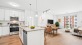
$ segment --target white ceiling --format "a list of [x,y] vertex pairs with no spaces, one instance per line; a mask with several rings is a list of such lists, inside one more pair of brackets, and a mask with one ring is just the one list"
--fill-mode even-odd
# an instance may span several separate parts
[[[82,0],[37,0],[37,6],[39,13],[41,10],[41,12],[46,10],[49,9],[53,10],[55,14],[60,14],[69,13],[73,12],[82,11]],[[29,5],[31,2],[32,6],[31,7],[34,12],[36,9],[36,0],[0,0],[0,6],[3,6],[13,8],[25,10],[29,10],[30,9],[30,5]],[[20,5],[19,7],[14,7],[8,4],[8,2],[14,2]]]

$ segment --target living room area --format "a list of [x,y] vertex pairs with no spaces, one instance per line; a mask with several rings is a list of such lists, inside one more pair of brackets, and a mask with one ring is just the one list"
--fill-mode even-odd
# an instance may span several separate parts
[[[53,25],[59,25],[59,27],[57,28],[57,32],[56,31],[54,31],[54,35],[53,35],[53,31],[51,31],[52,32],[52,34],[48,33],[45,36],[46,41],[45,41],[45,45],[53,45],[54,44],[54,45],[81,45],[82,44],[81,41],[82,41],[82,23],[81,22],[82,20],[81,20],[82,18],[81,18],[82,11],[79,12],[69,13],[68,14],[56,15],[55,16],[52,16],[52,18],[50,18],[50,16],[46,14],[42,16],[45,17],[45,18],[43,18],[44,20],[42,20],[44,24],[45,23],[46,24],[46,26],[51,26],[52,27]],[[43,25],[41,24],[41,26],[45,26],[45,25]],[[48,21],[45,23],[45,20]],[[56,24],[57,21],[59,24]],[[47,30],[50,28],[46,29]],[[47,16],[45,16],[45,15],[47,15]],[[55,27],[56,28],[57,26]],[[50,32],[50,29],[49,32]],[[54,19],[56,19],[54,20]],[[53,29],[51,28],[51,29]],[[49,17],[48,16],[49,16]],[[46,17],[47,17],[47,18]],[[46,18],[46,19],[45,19]],[[52,23],[53,22],[53,23]],[[56,30],[56,29],[55,29]]]

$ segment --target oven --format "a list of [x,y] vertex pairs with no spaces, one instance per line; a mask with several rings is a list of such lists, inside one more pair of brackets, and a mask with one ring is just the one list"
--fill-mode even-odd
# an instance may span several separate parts
[[19,24],[10,24],[10,32],[14,32],[19,31]]

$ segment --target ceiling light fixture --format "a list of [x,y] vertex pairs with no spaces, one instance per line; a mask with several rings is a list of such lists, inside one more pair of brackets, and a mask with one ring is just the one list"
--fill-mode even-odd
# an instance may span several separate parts
[[46,12],[50,11],[50,9],[46,9],[48,10],[43,11],[43,13]]
[[17,3],[13,2],[9,2],[10,5],[14,7],[19,7],[19,5]]
[[36,1],[36,13],[35,11],[36,15],[35,14],[36,18],[38,15],[37,4],[37,0]]
[[[31,4],[29,4],[30,6],[30,17],[31,15]],[[31,16],[30,18],[32,18]]]

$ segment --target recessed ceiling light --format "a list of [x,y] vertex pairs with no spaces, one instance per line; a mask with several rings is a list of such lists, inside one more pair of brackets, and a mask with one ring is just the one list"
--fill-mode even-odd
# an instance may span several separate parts
[[15,7],[19,7],[19,5],[17,3],[13,2],[9,2],[10,5]]

